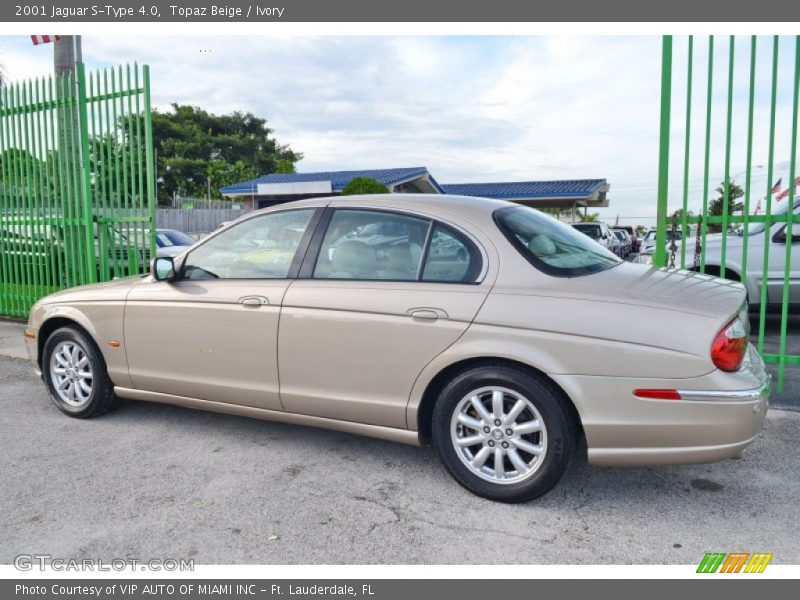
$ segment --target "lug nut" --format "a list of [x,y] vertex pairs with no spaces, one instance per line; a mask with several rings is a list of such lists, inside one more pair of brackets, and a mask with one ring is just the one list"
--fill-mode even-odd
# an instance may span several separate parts
[[509,444],[507,442],[503,442],[502,445],[503,448],[507,449],[509,446]]
[[490,427],[487,426],[483,428],[484,433],[490,433]]
[[513,435],[513,430],[511,428],[507,428],[509,429],[506,429],[505,434],[509,436]]
[[495,442],[491,440],[488,443],[489,447],[493,447],[495,446]]
[[498,419],[497,418],[494,422],[496,426],[500,426],[501,425],[501,421]]

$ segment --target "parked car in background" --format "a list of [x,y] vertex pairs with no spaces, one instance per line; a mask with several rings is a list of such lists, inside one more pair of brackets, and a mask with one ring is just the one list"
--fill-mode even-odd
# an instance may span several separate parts
[[615,250],[619,247],[619,243],[606,224],[599,222],[582,222],[578,223],[572,223],[571,226],[613,253],[618,254]]
[[185,233],[177,230],[158,228],[156,231],[157,256],[161,257],[168,256],[176,256],[194,245],[198,241]]
[[[745,289],[741,284],[688,272],[674,272],[627,263],[565,224],[532,208],[497,200],[419,194],[306,199],[250,213],[202,241],[181,256],[155,258],[150,275],[70,289],[43,298],[32,307],[25,335],[28,352],[55,405],[70,417],[89,418],[111,410],[121,398],[159,402],[355,433],[417,445],[431,441],[444,465],[458,483],[478,495],[505,502],[524,502],[548,492],[559,480],[585,439],[590,463],[608,466],[709,462],[737,456],[754,441],[765,419],[770,378],[748,339]],[[395,237],[388,247],[357,240],[364,233]],[[422,252],[416,255],[411,245],[421,240]]]
[[[59,214],[34,221],[25,217],[0,217],[0,261],[4,256],[9,265],[16,265],[18,269],[35,271],[46,266],[51,270],[52,283],[59,286],[67,285],[77,277],[78,269],[68,257],[81,251],[86,241],[84,224],[80,223],[65,224]],[[97,278],[118,277],[140,272],[142,267],[147,267],[151,258],[150,247],[146,240],[145,231],[131,225],[115,224],[95,216],[91,224],[94,247],[91,251],[95,262]]]
[[640,240],[635,228],[632,226],[624,226],[616,225],[611,229],[615,230],[622,230],[626,232],[630,240],[631,252],[640,252]]
[[[750,223],[747,232],[740,231],[727,237],[725,271],[725,278],[736,281],[742,281],[742,274],[746,271],[745,283],[750,307],[757,307],[761,301],[761,289],[763,277],[764,251],[766,245],[768,257],[768,268],[766,282],[768,307],[775,308],[781,305],[782,301],[785,279],[787,243],[790,247],[791,263],[788,275],[789,306],[792,313],[800,313],[800,216],[797,223],[793,225],[793,235],[787,239],[786,230],[786,223],[772,223],[768,232],[764,223]],[[722,263],[722,234],[707,234],[705,242],[705,273],[720,276]],[[686,264],[693,265],[696,237],[691,237],[686,240]],[[785,201],[773,215],[777,216],[786,215],[789,203]],[[743,246],[746,239],[748,247],[747,265],[742,264]],[[794,215],[800,214],[800,196],[794,200]]]
[[626,258],[631,252],[631,240],[626,230],[615,229],[611,232],[616,236],[620,243],[620,249],[619,256],[622,258]]
[[[651,254],[654,252],[656,244],[656,239],[657,229],[651,229],[647,231],[642,240],[640,248],[640,253],[647,254]],[[672,229],[670,228],[666,230],[666,239],[668,246],[672,239]],[[680,230],[676,230],[675,235],[676,242],[679,242],[682,238],[682,234]]]

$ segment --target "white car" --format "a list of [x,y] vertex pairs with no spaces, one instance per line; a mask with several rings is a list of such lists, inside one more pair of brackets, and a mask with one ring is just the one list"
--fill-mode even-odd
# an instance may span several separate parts
[[[787,243],[791,245],[789,275],[789,304],[792,309],[800,311],[800,218],[793,228],[793,236],[787,240],[786,233],[786,223],[773,223],[767,232],[764,223],[753,223],[749,225],[748,231],[737,234],[728,234],[726,247],[725,278],[741,282],[746,271],[745,285],[747,289],[749,302],[751,306],[760,304],[764,254],[765,246],[768,250],[767,291],[767,305],[777,306],[781,305],[784,286],[787,252]],[[705,273],[713,275],[721,275],[722,234],[707,234],[705,244]],[[691,266],[693,260],[696,238],[692,237],[686,240],[686,265]],[[773,214],[785,216],[789,205],[787,201]],[[743,264],[743,246],[747,238],[748,251],[746,270]],[[800,196],[794,199],[794,215],[798,214],[800,206]]]

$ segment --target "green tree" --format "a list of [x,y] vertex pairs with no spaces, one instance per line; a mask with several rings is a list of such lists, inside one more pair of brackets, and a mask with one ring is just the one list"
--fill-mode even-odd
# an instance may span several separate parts
[[[732,215],[737,211],[741,211],[743,207],[742,202],[736,202],[737,199],[744,196],[744,190],[738,185],[734,181],[730,181],[729,185],[728,206],[728,215]],[[719,195],[708,204],[708,216],[722,216],[724,210],[725,186],[724,182],[714,190]],[[722,229],[721,224],[708,224],[707,232],[712,233],[720,233]]]
[[599,217],[600,217],[599,213],[595,212],[593,213],[588,213],[583,219],[584,222],[599,222]]
[[344,195],[371,194],[384,194],[389,192],[386,186],[374,179],[367,177],[356,177],[349,182],[342,190],[341,194]]
[[159,202],[167,202],[174,193],[186,196],[205,196],[210,178],[212,197],[220,198],[219,188],[264,174],[276,172],[293,172],[295,164],[303,155],[274,139],[266,120],[247,113],[236,111],[226,115],[216,115],[194,106],[173,104],[171,112],[153,111],[152,118],[154,146],[157,154],[156,176],[164,181],[159,183]]

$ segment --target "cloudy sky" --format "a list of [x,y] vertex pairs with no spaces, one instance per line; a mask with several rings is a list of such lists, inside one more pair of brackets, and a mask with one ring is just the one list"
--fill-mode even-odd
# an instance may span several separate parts
[[[83,37],[84,60],[91,69],[135,61],[151,65],[154,106],[166,110],[172,102],[198,105],[212,112],[249,111],[268,119],[277,139],[306,155],[297,170],[304,171],[425,165],[441,183],[605,177],[611,185],[611,207],[600,211],[604,219],[651,225],[654,216],[657,176],[661,38],[649,36],[609,37],[292,37],[91,37]],[[705,111],[707,38],[697,39],[689,181],[691,206],[701,204]],[[686,91],[686,38],[676,40],[670,206],[679,206],[683,171],[683,139]],[[711,185],[716,186],[724,174],[724,112],[727,100],[728,38],[717,38],[713,90]],[[731,175],[744,171],[750,46],[750,38],[737,38],[735,49],[735,82]],[[51,73],[52,46],[33,47],[29,37],[0,37],[0,62],[11,80]],[[793,50],[788,41],[780,48],[776,175],[787,183]],[[753,164],[766,164],[771,39],[758,41],[754,152]],[[754,198],[766,188],[766,167],[752,169]]]

